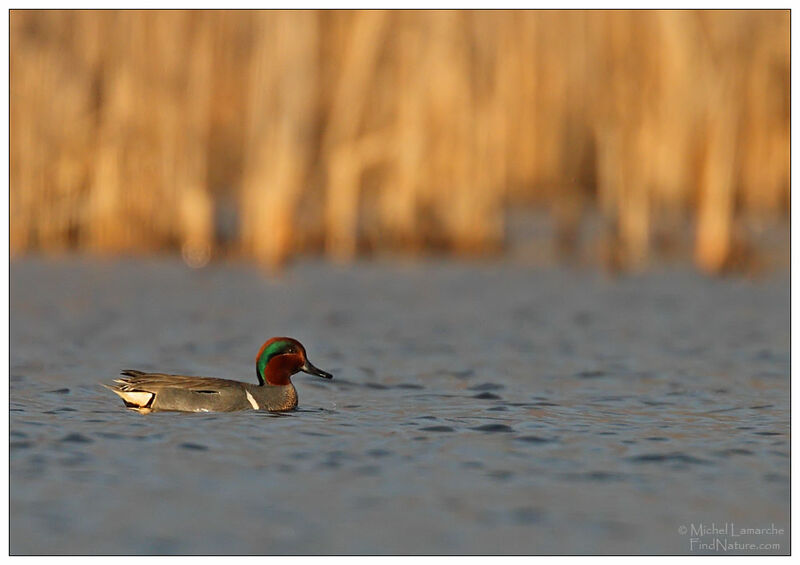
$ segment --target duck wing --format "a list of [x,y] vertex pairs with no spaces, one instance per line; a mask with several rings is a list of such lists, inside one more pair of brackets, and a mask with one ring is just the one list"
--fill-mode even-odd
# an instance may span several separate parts
[[124,376],[114,380],[114,388],[124,392],[137,391],[156,392],[165,388],[175,388],[197,392],[204,392],[213,393],[218,392],[222,389],[241,387],[243,383],[226,379],[158,373],[147,373],[136,370],[124,370],[120,373]]

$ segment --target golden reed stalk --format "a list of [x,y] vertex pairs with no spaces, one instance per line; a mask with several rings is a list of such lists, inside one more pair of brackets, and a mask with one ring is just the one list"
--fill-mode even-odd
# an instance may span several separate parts
[[[505,215],[510,207],[546,206],[553,216],[558,253],[577,254],[587,210],[599,209],[606,228],[597,250],[611,267],[634,268],[648,262],[658,230],[674,233],[688,212],[695,219],[694,258],[708,273],[726,270],[736,255],[741,221],[786,216],[789,197],[789,11],[265,11],[13,11],[11,20],[11,252],[76,250],[115,254],[180,249],[189,265],[204,265],[214,253],[235,252],[276,268],[297,252],[317,251],[346,262],[365,252],[442,250],[469,255],[499,250],[505,242]],[[232,227],[218,220],[226,209],[236,210]]]

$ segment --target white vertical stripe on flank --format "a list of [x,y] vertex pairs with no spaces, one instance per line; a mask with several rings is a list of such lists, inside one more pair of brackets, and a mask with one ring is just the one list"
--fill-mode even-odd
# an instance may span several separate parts
[[247,399],[253,408],[254,409],[258,410],[260,408],[253,396],[252,396],[248,390],[245,390]]

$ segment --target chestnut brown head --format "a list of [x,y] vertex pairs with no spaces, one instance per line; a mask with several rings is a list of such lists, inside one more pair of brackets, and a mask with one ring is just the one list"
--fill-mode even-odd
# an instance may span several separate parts
[[297,372],[303,372],[331,380],[332,375],[314,366],[307,358],[304,346],[297,340],[287,337],[274,337],[265,342],[259,351],[256,360],[256,371],[260,385],[268,384],[273,385],[285,385],[290,383],[290,377]]

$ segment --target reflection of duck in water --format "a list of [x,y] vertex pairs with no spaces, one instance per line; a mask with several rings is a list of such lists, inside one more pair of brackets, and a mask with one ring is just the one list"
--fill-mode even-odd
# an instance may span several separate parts
[[128,370],[122,371],[123,378],[115,379],[113,386],[104,385],[122,398],[127,407],[145,413],[156,411],[210,412],[249,410],[285,411],[294,409],[298,403],[297,391],[291,382],[291,375],[301,371],[331,380],[332,375],[319,369],[308,361],[304,346],[296,339],[285,337],[276,337],[267,341],[260,350],[256,359],[256,370],[259,383],[255,384],[216,378],[185,376]]

